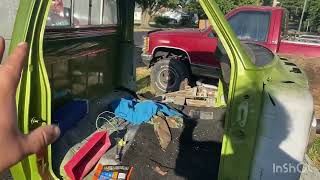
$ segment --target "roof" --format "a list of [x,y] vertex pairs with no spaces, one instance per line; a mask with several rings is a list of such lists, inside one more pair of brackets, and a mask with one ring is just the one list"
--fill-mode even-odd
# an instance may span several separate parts
[[275,10],[282,10],[285,8],[279,7],[264,6],[241,6],[234,9],[245,9],[260,10],[270,10],[268,11]]

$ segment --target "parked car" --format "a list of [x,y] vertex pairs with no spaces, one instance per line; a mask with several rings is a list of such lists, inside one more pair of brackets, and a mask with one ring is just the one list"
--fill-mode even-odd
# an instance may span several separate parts
[[[152,67],[151,78],[151,82],[154,89],[159,93],[175,91],[179,88],[179,84],[183,79],[188,78],[192,75],[208,77],[220,77],[220,59],[218,50],[219,41],[215,32],[210,27],[204,30],[198,29],[183,29],[163,31],[159,30],[149,32],[145,38],[142,59],[147,66]],[[287,17],[285,9],[277,7],[251,6],[245,6],[234,9],[226,15],[229,23],[239,39],[245,44],[247,50],[258,51],[267,48],[269,53],[277,53],[281,55],[291,55],[309,57],[320,57],[320,44],[313,41],[308,41],[297,39],[291,40],[287,39]],[[170,69],[167,64],[171,62]],[[173,59],[178,61],[169,61]]]

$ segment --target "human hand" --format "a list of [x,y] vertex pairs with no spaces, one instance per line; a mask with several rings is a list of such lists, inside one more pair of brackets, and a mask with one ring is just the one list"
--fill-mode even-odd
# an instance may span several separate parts
[[[18,129],[16,103],[16,91],[21,75],[22,69],[28,54],[28,47],[27,43],[20,43],[2,65],[0,63],[0,173],[24,158],[28,155],[36,153],[43,149],[48,145],[54,142],[60,136],[60,131],[58,127],[53,125],[40,127],[28,134],[24,134]],[[2,59],[5,47],[5,40],[0,36],[0,60]]]

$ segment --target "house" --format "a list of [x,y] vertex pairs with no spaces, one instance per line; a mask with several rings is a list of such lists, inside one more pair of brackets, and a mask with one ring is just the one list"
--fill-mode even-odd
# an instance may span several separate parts
[[[187,16],[189,15],[185,12],[183,10],[182,6],[179,5],[178,7],[174,9],[168,8],[162,8],[155,13],[155,16],[164,16],[168,17],[173,20],[175,20],[176,23],[179,23],[183,16]],[[138,4],[137,3],[135,7],[134,18],[134,22],[136,23],[140,23],[141,21],[142,15],[141,17],[142,11],[141,6],[140,8]]]

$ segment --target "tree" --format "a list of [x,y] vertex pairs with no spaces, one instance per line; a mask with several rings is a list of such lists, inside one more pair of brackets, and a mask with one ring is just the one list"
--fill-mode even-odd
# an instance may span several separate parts
[[149,26],[149,22],[151,18],[160,8],[165,7],[173,8],[177,6],[179,1],[177,0],[135,0],[136,3],[140,6],[142,11],[141,16],[141,26],[143,27],[147,27]]
[[[259,5],[261,4],[260,0],[221,0],[216,0],[216,2],[218,5],[221,11],[225,14],[229,12],[231,10],[237,7],[245,5]],[[185,0],[186,8],[190,13],[196,13],[201,18],[205,17],[205,14],[202,9],[198,1],[199,0]]]
[[[289,22],[292,29],[297,29],[298,24],[302,13],[304,0],[280,0],[280,6],[285,8],[287,9],[289,13],[290,20]],[[312,30],[320,32],[320,1],[318,0],[308,0],[307,3],[307,8],[304,17],[303,21],[304,21],[308,20],[310,24]],[[308,23],[303,23],[306,24]]]
[[262,0],[260,3],[261,5],[266,6],[272,6],[273,5],[273,1],[275,0]]
[[310,26],[312,27],[312,30],[317,32],[320,33],[320,2],[319,0],[314,0],[316,1],[311,1],[307,2],[309,3],[307,10],[307,18],[310,22]]
[[206,15],[201,6],[199,2],[197,1],[199,0],[189,0],[189,2],[188,0],[184,9],[189,13],[192,14],[197,14],[200,20],[201,19],[206,18]]
[[286,8],[288,10],[290,19],[292,23],[298,23],[300,19],[303,7],[304,0],[281,0],[280,2],[280,6]]

